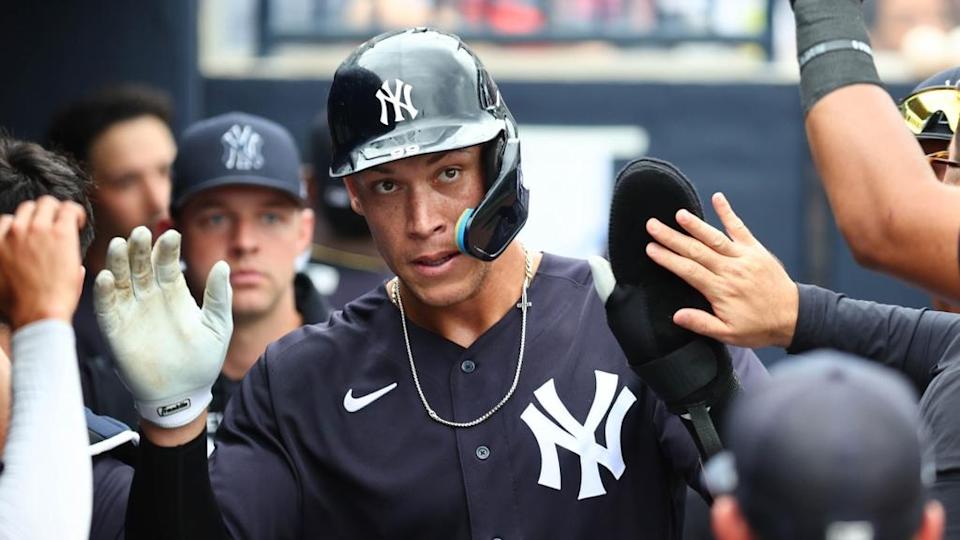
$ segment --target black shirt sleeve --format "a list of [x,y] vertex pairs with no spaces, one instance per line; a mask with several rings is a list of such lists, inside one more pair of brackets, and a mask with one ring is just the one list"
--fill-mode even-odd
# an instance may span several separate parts
[[193,538],[215,539],[238,538],[268,538],[275,539],[300,538],[300,491],[292,460],[278,434],[270,392],[267,362],[268,351],[253,367],[228,405],[224,420],[217,433],[217,445],[208,467],[205,432],[184,446],[169,448],[156,447],[144,438],[131,493],[127,517],[127,537],[152,539]]
[[154,446],[145,436],[141,440],[139,457],[130,493],[126,519],[126,536],[131,539],[163,539],[202,538],[215,540],[228,538],[207,474],[206,432],[184,445],[170,448]]
[[814,286],[799,284],[799,305],[798,318],[793,341],[787,350],[791,353],[798,353],[818,348],[831,348],[855,354],[879,362],[902,372],[911,380],[921,394],[929,384],[937,366],[951,345],[960,335],[960,315],[924,309],[915,309],[850,299],[841,294]]

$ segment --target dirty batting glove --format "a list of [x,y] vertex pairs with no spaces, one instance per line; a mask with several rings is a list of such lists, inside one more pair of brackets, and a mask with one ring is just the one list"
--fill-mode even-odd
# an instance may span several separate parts
[[95,279],[95,310],[99,324],[115,355],[120,376],[135,398],[137,410],[143,419],[165,428],[174,428],[186,425],[201,415],[211,401],[211,388],[221,369],[232,333],[232,291],[229,281],[229,267],[225,261],[216,262],[208,275],[202,308],[198,307],[187,286],[180,267],[180,234],[171,230],[160,236],[151,252],[151,233],[144,227],[138,227],[130,234],[129,242],[114,237],[108,248],[106,267]]

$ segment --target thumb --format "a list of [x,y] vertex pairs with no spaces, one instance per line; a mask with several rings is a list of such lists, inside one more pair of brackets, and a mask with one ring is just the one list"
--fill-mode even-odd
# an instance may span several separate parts
[[605,304],[616,286],[616,280],[613,274],[609,261],[599,256],[590,256],[587,260],[592,272],[595,289],[602,303]]
[[230,269],[226,262],[221,260],[212,267],[208,275],[205,288],[202,312],[202,321],[209,328],[228,341],[232,332],[232,290],[229,279]]

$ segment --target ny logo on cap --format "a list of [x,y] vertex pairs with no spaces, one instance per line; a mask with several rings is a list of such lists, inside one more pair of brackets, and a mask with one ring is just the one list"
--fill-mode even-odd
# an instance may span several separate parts
[[[581,480],[578,501],[606,494],[600,475],[600,464],[608,469],[618,480],[626,470],[621,447],[621,430],[626,414],[637,398],[625,385],[614,400],[618,384],[618,375],[595,370],[596,392],[591,407],[583,424],[577,421],[558,397],[553,379],[548,380],[533,393],[541,405],[555,420],[551,420],[531,403],[520,416],[534,434],[541,454],[541,466],[538,484],[557,490],[561,490],[561,474],[559,462],[558,447],[564,448],[579,455]],[[606,448],[596,442],[596,430],[606,415],[607,420],[604,429]]]
[[224,148],[223,163],[227,169],[243,170],[260,169],[264,164],[264,158],[262,154],[263,137],[250,126],[235,124],[226,132],[222,135],[221,140]]
[[395,79],[395,89],[391,90],[389,81],[384,81],[380,88],[375,94],[380,103],[381,108],[380,121],[383,125],[389,125],[388,118],[388,102],[393,105],[394,121],[399,122],[405,120],[403,113],[403,108],[408,112],[410,119],[415,119],[419,112],[413,105],[411,99],[412,86],[398,79]]

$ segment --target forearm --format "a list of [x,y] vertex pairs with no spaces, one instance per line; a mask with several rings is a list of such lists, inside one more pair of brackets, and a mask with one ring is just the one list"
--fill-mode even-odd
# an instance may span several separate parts
[[126,534],[127,538],[148,539],[194,538],[214,539],[225,539],[229,537],[209,479],[206,438],[202,431],[197,437],[181,446],[163,447],[154,445],[148,436],[141,441],[139,458],[131,489],[126,522]]
[[58,320],[42,320],[22,327],[15,332],[12,339],[13,373],[13,401],[9,436],[4,454],[4,470],[0,480],[0,537],[50,539],[86,538],[90,523],[92,500],[92,473],[75,350],[73,330],[68,323]]
[[849,352],[882,363],[900,371],[910,378],[921,393],[930,382],[931,372],[955,337],[960,334],[960,316],[927,310],[921,310],[850,299],[831,291],[808,285],[799,285],[800,299],[796,331],[788,352],[797,353],[818,348],[831,348]]
[[[805,120],[812,154],[838,224],[858,261],[866,266],[889,272],[946,296],[960,299],[960,270],[957,257],[959,222],[954,209],[960,207],[960,190],[937,181],[914,139],[905,127],[889,96],[880,87],[872,85],[854,85],[835,90],[816,103]],[[863,137],[863,126],[869,126],[871,137]]]

